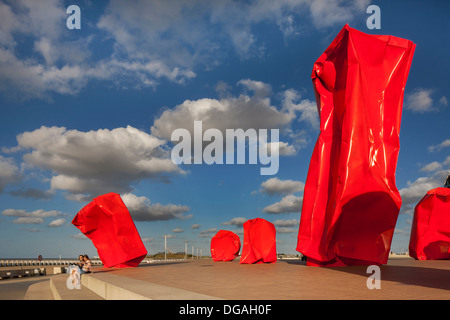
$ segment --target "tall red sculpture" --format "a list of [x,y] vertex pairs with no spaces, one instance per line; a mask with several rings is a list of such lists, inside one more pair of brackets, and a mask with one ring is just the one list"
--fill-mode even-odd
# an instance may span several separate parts
[[96,198],[77,213],[72,222],[76,227],[92,241],[105,268],[114,267],[120,268],[129,267],[136,267],[148,253],[140,237],[128,210],[119,195],[114,193],[109,193]]
[[409,252],[410,256],[416,259],[421,260],[450,259],[450,188],[437,188],[427,192],[427,193],[416,206],[412,226],[409,247]]
[[244,229],[244,241],[240,260],[240,264],[250,264],[271,263],[276,262],[277,258],[276,251],[276,230],[274,225],[265,219],[258,218],[246,221],[243,225]]
[[215,236],[211,240],[211,253],[213,261],[231,261],[235,259],[239,254],[240,248],[241,248],[241,244],[239,236],[234,233],[230,231],[224,230],[219,230]]
[[387,262],[390,246],[401,203],[401,199],[395,184],[395,173],[399,149],[399,134],[404,90],[415,47],[411,41],[391,36],[369,35],[345,25],[334,40],[314,64],[312,78],[320,119],[320,133],[313,152],[305,186],[297,246],[297,251],[307,256],[307,265],[329,266],[383,264]]

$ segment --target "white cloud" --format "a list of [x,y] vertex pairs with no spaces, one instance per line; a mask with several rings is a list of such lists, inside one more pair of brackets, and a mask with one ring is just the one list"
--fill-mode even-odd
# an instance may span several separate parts
[[406,109],[410,110],[416,113],[421,113],[428,112],[434,110],[433,105],[433,100],[431,96],[433,89],[416,88],[410,93],[406,95]]
[[261,185],[260,191],[267,194],[272,195],[281,195],[292,194],[298,192],[303,191],[304,187],[304,183],[300,181],[289,180],[281,180],[275,177],[264,181]]
[[[426,195],[428,191],[439,187],[443,187],[444,184],[450,169],[450,155],[443,163],[433,162],[430,168],[430,170],[425,172],[430,172],[431,176],[420,177],[412,182],[408,181],[406,187],[402,188],[399,190],[402,200],[402,204],[401,213],[413,214],[414,208],[421,199]],[[431,167],[437,167],[432,172]]]
[[442,168],[442,164],[436,161],[435,161],[426,165],[420,169],[420,171],[427,172],[431,172],[439,170]]
[[294,233],[298,233],[298,228],[284,227],[276,227],[276,232],[280,234]]
[[205,98],[193,101],[187,100],[173,109],[167,110],[162,113],[160,117],[155,120],[151,130],[152,134],[167,140],[170,140],[173,130],[180,128],[184,128],[190,131],[193,137],[193,131],[194,121],[202,121],[203,130],[214,128],[219,129],[225,137],[225,129],[239,128],[246,130],[250,128],[256,129],[262,129],[282,128],[288,125],[295,118],[294,114],[283,111],[279,111],[276,107],[271,105],[270,99],[268,95],[270,91],[270,87],[266,84],[257,81],[247,80],[243,80],[238,83],[245,89],[253,91],[253,95],[242,94],[237,97],[228,97],[218,100]]
[[203,230],[199,232],[199,237],[212,238],[218,231],[218,229],[216,228],[208,228],[210,229]]
[[450,139],[447,139],[445,140],[439,144],[435,146],[430,146],[428,149],[430,152],[439,151],[444,148],[449,147],[450,147]]
[[71,238],[79,240],[88,240],[90,239],[83,234],[84,233],[78,233],[80,234],[72,235]]
[[228,221],[222,223],[222,225],[227,225],[242,226],[248,219],[244,217],[235,217]]
[[131,215],[135,221],[156,221],[160,220],[183,219],[187,219],[193,216],[183,214],[191,209],[187,206],[170,204],[166,205],[162,205],[158,203],[152,205],[147,197],[143,196],[140,197],[130,193],[127,193],[120,196],[129,210]]
[[350,22],[355,14],[364,14],[366,9],[370,2],[369,0],[365,0],[353,1],[348,2],[339,0],[315,0],[310,2],[310,10],[314,25],[319,28],[329,27],[335,25],[340,24],[344,24]]
[[299,220],[293,219],[278,219],[274,221],[273,220],[273,224],[277,227],[291,227],[298,226],[299,224]]
[[[319,119],[317,107],[317,103],[306,99],[301,101],[301,96],[299,92],[290,88],[283,93],[283,109],[288,111],[292,115],[296,112],[300,112],[301,114],[297,121],[302,121],[308,123],[313,127],[318,128],[319,124]],[[294,102],[298,102],[297,104]]]
[[[44,223],[44,218],[54,217],[58,217],[63,215],[62,211],[54,210],[47,211],[41,209],[30,212],[20,209],[6,209],[1,212],[2,215],[6,216],[19,217],[13,221],[13,223],[20,224],[40,224]],[[65,219],[60,218],[52,221],[49,225],[51,227],[55,227],[60,226],[65,223]]]
[[278,202],[268,206],[263,209],[263,212],[274,214],[286,213],[295,212],[301,212],[302,204],[302,197],[298,197],[293,195],[288,195],[284,197],[283,197],[281,201]]
[[42,218],[34,217],[21,217],[13,221],[13,223],[20,224],[41,224],[43,223],[43,219]]
[[8,184],[16,182],[20,180],[21,176],[19,169],[16,164],[15,164],[13,159],[9,158],[4,158],[4,157],[0,155],[0,193],[2,193],[4,189]]
[[[283,0],[279,1],[265,0],[238,2],[231,0],[212,1],[202,0],[185,1],[145,0],[125,1],[111,0],[96,22],[82,19],[82,29],[90,31],[87,36],[75,37],[67,33],[66,22],[67,16],[65,2],[58,0],[20,0],[0,2],[0,90],[21,99],[37,98],[50,100],[53,93],[68,95],[78,94],[90,81],[98,79],[115,84],[120,88],[132,88],[155,87],[161,78],[178,83],[184,83],[196,76],[196,69],[212,69],[230,55],[236,55],[242,59],[264,56],[266,44],[255,31],[255,26],[265,23],[279,29],[285,40],[302,34],[302,24],[309,26],[311,17],[314,26],[322,28],[350,21],[356,14],[360,14],[367,1],[348,2],[335,0],[299,1]],[[30,41],[32,50],[27,52],[19,50],[26,41]],[[108,43],[98,51],[93,44]]]
[[102,129],[95,131],[83,132],[76,130],[68,130],[63,127],[43,127],[39,129],[17,135],[18,149],[31,152],[25,153],[23,157],[28,165],[52,171],[51,186],[53,190],[65,190],[72,194],[72,199],[85,195],[94,196],[109,192],[127,192],[132,189],[131,183],[150,178],[167,179],[167,174],[176,173],[183,173],[169,158],[163,141],[133,127],[110,129]]
[[61,211],[55,210],[46,211],[41,209],[30,212],[20,209],[4,209],[1,214],[6,216],[25,217],[42,218],[53,217],[57,217],[62,215],[63,214]]
[[50,222],[48,226],[51,227],[58,227],[63,226],[66,222],[66,220],[62,218],[61,219],[57,219]]
[[[238,81],[237,85],[241,87],[244,92],[236,97],[226,93],[226,84],[222,83],[218,84],[222,98],[218,99],[205,98],[197,100],[187,100],[172,109],[165,110],[155,121],[151,129],[151,134],[170,141],[173,130],[184,128],[194,137],[194,121],[202,121],[202,128],[203,132],[209,129],[218,129],[225,138],[227,129],[241,129],[245,131],[249,129],[280,129],[280,139],[291,139],[293,143],[282,141],[277,142],[279,155],[286,156],[294,155],[299,149],[305,145],[305,140],[303,136],[293,134],[290,127],[294,119],[299,115],[299,120],[309,122],[313,126],[317,126],[317,110],[314,104],[305,99],[297,104],[293,100],[300,101],[300,95],[294,90],[285,91],[282,107],[278,108],[271,103],[272,88],[265,83],[248,79]],[[267,146],[260,141],[260,148]],[[271,147],[275,146],[274,142],[269,142]]]

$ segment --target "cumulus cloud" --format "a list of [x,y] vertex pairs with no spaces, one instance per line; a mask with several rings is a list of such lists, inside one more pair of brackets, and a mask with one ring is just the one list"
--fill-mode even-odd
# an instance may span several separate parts
[[36,217],[21,217],[13,221],[13,223],[20,224],[41,224],[44,222],[42,218]]
[[77,240],[89,240],[89,238],[87,238],[83,233],[79,233],[75,235],[71,235],[70,237]]
[[62,218],[61,219],[57,219],[52,221],[48,224],[48,226],[53,228],[55,227],[59,227],[63,226],[66,222],[66,220]]
[[310,2],[310,11],[314,25],[319,28],[329,27],[334,25],[347,23],[352,20],[355,14],[364,14],[367,7],[370,3],[370,0],[362,0],[346,2],[347,1],[331,0],[316,0]]
[[248,219],[244,217],[235,217],[228,221],[222,223],[222,225],[227,225],[242,226]]
[[47,211],[41,209],[30,212],[20,209],[4,209],[1,214],[5,216],[25,217],[40,218],[57,217],[63,215],[62,211],[54,210]]
[[154,123],[151,129],[152,134],[170,141],[172,133],[175,129],[182,128],[189,130],[193,136],[194,121],[202,121],[203,130],[215,128],[221,131],[225,137],[225,129],[239,128],[245,130],[252,128],[255,129],[263,129],[282,128],[286,126],[293,120],[295,116],[287,112],[280,111],[270,103],[270,99],[268,95],[271,90],[269,85],[257,81],[249,80],[241,80],[238,84],[244,88],[253,92],[252,96],[244,93],[237,97],[228,97],[217,100],[205,98],[193,101],[187,100],[173,109],[165,110],[159,118],[155,119]]
[[274,220],[273,223],[276,227],[291,227],[298,226],[299,224],[299,220],[295,219],[276,219],[278,220]]
[[76,199],[82,195],[87,195],[91,198],[97,195],[113,191],[118,193],[132,191],[131,183],[150,178],[167,179],[167,174],[176,173],[183,173],[168,157],[163,141],[133,127],[117,128],[112,130],[102,129],[95,131],[83,132],[76,130],[68,130],[63,127],[43,127],[36,130],[23,133],[17,136],[18,146],[15,151],[22,150],[26,152],[23,157],[28,165],[52,171],[51,184],[52,190],[66,190]]
[[[7,216],[18,217],[11,222],[18,224],[40,224],[44,223],[44,218],[54,217],[58,217],[63,215],[62,211],[54,210],[47,211],[41,209],[30,212],[20,209],[6,209],[1,212],[2,215]],[[62,220],[64,224],[66,219],[62,219],[57,219],[53,221],[48,225],[52,227],[61,225]]]
[[426,194],[430,190],[439,187],[443,187],[447,177],[450,172],[450,155],[441,163],[436,161],[424,166],[421,171],[427,172],[430,175],[418,178],[414,181],[408,181],[406,187],[402,188],[399,190],[402,200],[402,204],[401,213],[409,214],[413,214],[414,208],[417,204]]
[[16,164],[15,164],[13,159],[9,158],[4,158],[4,157],[0,155],[0,192],[1,194],[6,186],[7,185],[18,181],[21,179],[21,175],[19,169]]
[[439,151],[444,148],[449,147],[450,147],[450,139],[447,139],[445,140],[439,144],[434,146],[430,146],[428,149],[430,152]]
[[275,177],[264,181],[261,185],[260,191],[267,194],[272,195],[281,195],[292,194],[298,192],[303,191],[304,187],[304,183],[300,181],[289,180],[281,180]]
[[274,221],[273,222],[276,228],[277,232],[278,233],[298,233],[299,220],[293,219],[278,219]]
[[203,230],[199,232],[199,237],[204,238],[212,238],[218,231],[218,229],[216,228],[208,228],[210,229]]
[[283,94],[283,109],[292,115],[299,111],[300,116],[297,120],[308,124],[314,128],[318,128],[319,124],[319,118],[318,113],[317,106],[316,102],[307,99],[301,100],[301,94],[297,91],[293,89],[287,89]]
[[148,198],[144,196],[140,197],[130,193],[127,193],[120,196],[129,210],[131,215],[135,221],[156,221],[176,219],[187,219],[192,217],[192,215],[183,214],[191,209],[187,206],[170,204],[166,205],[162,205],[158,203],[152,204]]
[[303,198],[293,195],[288,195],[284,197],[280,201],[271,205],[267,206],[263,209],[263,212],[274,214],[286,213],[295,212],[301,212]]
[[423,113],[428,112],[434,110],[433,105],[433,100],[431,96],[433,89],[416,88],[410,93],[406,95],[406,109],[410,110],[416,113]]
[[8,193],[13,196],[24,198],[39,199],[43,199],[47,200],[52,198],[54,194],[54,190],[47,190],[45,191],[40,189],[32,188],[19,188],[21,189],[9,191]]
[[[194,121],[201,121],[203,133],[210,129],[218,130],[223,137],[227,136],[227,129],[241,129],[246,133],[250,130],[255,130],[257,136],[260,129],[267,129],[267,142],[259,136],[259,147],[263,150],[278,150],[278,154],[284,156],[294,155],[299,149],[305,145],[305,139],[298,134],[294,134],[290,127],[292,123],[298,116],[300,121],[308,121],[312,127],[317,126],[317,110],[314,104],[307,100],[300,101],[301,96],[294,90],[289,90],[284,95],[282,106],[278,108],[271,103],[272,90],[269,84],[245,78],[236,84],[244,91],[237,96],[227,94],[218,99],[203,98],[198,100],[187,100],[171,109],[166,110],[155,120],[151,129],[151,134],[166,140],[171,140],[172,134],[176,129],[186,129],[194,138]],[[271,142],[272,135],[271,128],[280,130],[279,140],[288,140],[292,142],[281,141]],[[219,85],[221,91],[225,90],[225,83]],[[208,143],[204,143],[202,147],[206,147]],[[192,146],[195,140],[191,138]],[[226,141],[224,137],[223,141],[224,145]],[[313,111],[316,115],[312,115]]]
[[433,172],[442,168],[442,164],[436,161],[435,161],[423,166],[420,170],[420,171],[427,172]]
[[[96,22],[82,17],[82,27],[90,33],[82,38],[68,35],[66,27],[66,4],[60,0],[18,0],[2,2],[0,8],[0,88],[6,93],[21,99],[37,98],[51,99],[52,94],[76,95],[92,80],[99,80],[114,84],[121,88],[132,88],[155,87],[161,79],[183,84],[195,77],[197,69],[210,69],[220,64],[225,57],[234,55],[243,59],[264,56],[266,43],[254,31],[254,27],[263,23],[270,25],[279,30],[285,40],[302,34],[302,27],[309,26],[312,20],[314,27],[323,28],[351,21],[355,15],[361,13],[366,0],[344,2],[339,0],[297,1],[286,0],[276,1],[267,0],[238,2],[231,0],[212,1],[202,0],[185,1],[141,0],[128,1],[110,0]],[[25,53],[18,50],[24,44],[31,49]],[[100,42],[101,51],[97,49]]]

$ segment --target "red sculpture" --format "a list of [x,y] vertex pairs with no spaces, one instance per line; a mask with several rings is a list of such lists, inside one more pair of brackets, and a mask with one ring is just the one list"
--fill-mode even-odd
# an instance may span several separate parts
[[334,40],[314,64],[312,78],[320,119],[320,133],[313,152],[305,186],[298,238],[297,251],[307,256],[307,265],[330,266],[383,264],[388,260],[392,238],[402,200],[395,184],[395,173],[399,149],[399,134],[404,90],[415,47],[411,41],[391,36],[379,35],[369,35],[345,25]]
[[96,198],[77,213],[72,222],[76,227],[92,241],[105,268],[114,267],[120,268],[129,267],[136,267],[148,253],[140,237],[128,210],[119,195],[114,193],[109,193]]
[[276,230],[274,225],[270,222],[260,218],[249,220],[243,224],[244,230],[244,240],[240,262],[242,264],[248,264],[271,263],[276,262],[277,258],[276,249]]
[[230,231],[220,230],[211,240],[211,253],[213,261],[231,261],[235,259],[238,255],[241,247],[241,243],[238,235]]
[[416,259],[423,260],[446,259],[450,259],[450,188],[437,188],[427,192],[420,202],[416,205],[414,215],[410,237],[409,250],[410,256]]

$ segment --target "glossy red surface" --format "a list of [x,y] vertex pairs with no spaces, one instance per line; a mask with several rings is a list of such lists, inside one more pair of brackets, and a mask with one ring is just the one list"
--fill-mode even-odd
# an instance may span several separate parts
[[395,174],[400,144],[399,137],[404,90],[415,47],[411,41],[391,36],[366,34],[346,25],[314,64],[312,78],[320,119],[320,132],[312,156],[305,186],[297,246],[297,250],[308,257],[308,265],[327,266],[386,264],[401,203],[401,199],[395,183]]
[[146,255],[147,251],[141,239],[133,221],[127,208],[118,194],[113,193],[109,193],[98,197],[80,210],[74,218],[72,222],[76,227],[92,241],[98,252],[99,257],[106,268],[113,267],[121,268],[126,267],[136,267]]
[[239,236],[234,233],[230,231],[224,230],[219,230],[215,236],[211,240],[211,253],[213,261],[231,261],[235,259],[239,254],[240,248],[241,248],[241,244]]
[[437,188],[427,192],[420,202],[416,205],[415,209],[410,238],[409,251],[410,256],[420,260],[450,259],[450,188]]
[[276,249],[276,230],[274,225],[265,219],[258,218],[246,221],[243,225],[244,229],[244,239],[240,262],[242,264],[248,264],[271,263],[276,262],[277,258]]

